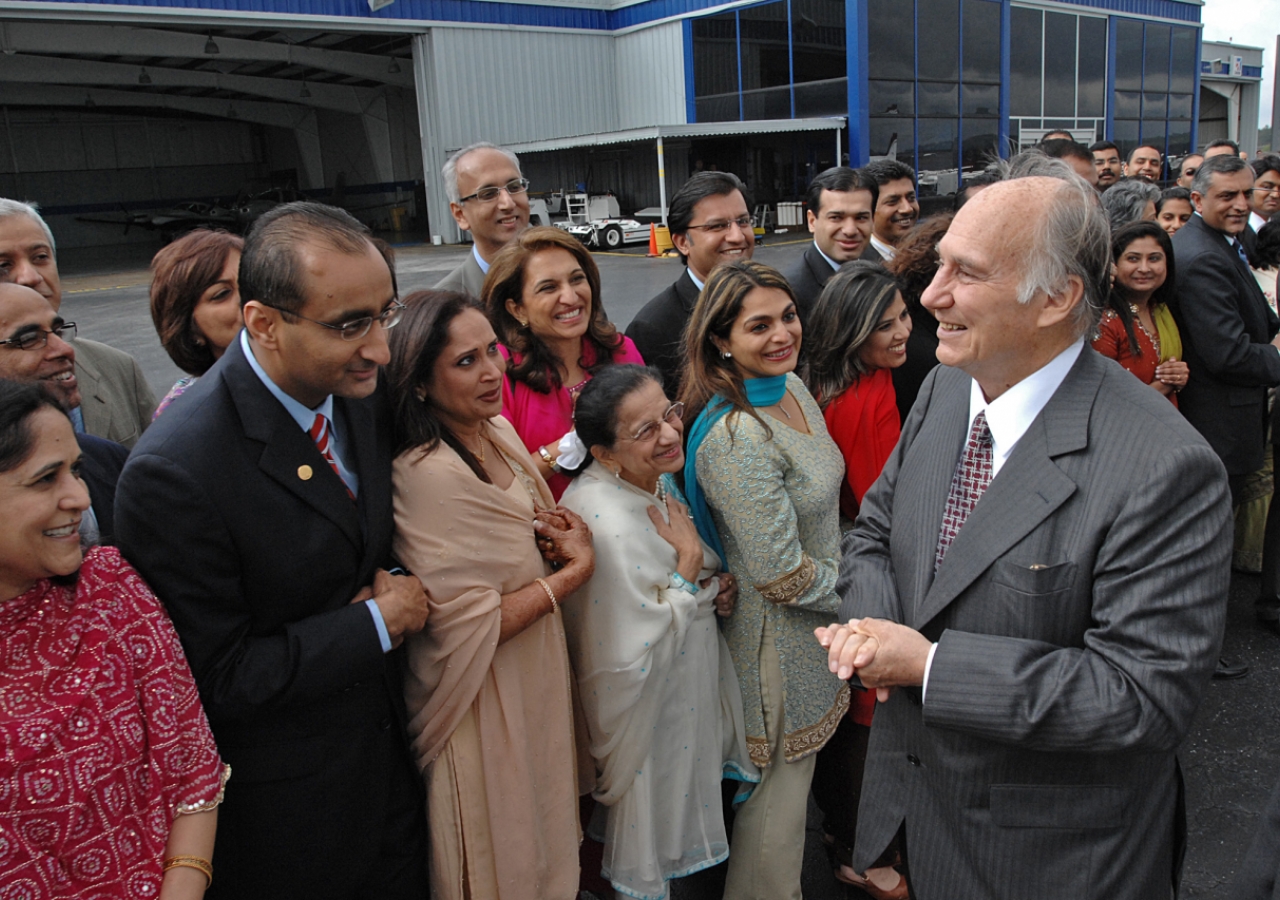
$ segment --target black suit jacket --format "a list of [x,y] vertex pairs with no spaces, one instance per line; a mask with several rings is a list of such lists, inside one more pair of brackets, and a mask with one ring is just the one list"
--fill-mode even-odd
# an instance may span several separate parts
[[938,323],[935,317],[921,305],[919,299],[908,299],[908,308],[912,322],[912,331],[907,343],[905,363],[891,371],[901,421],[905,422],[926,377],[938,364],[936,353],[939,343],[937,333]]
[[[387,821],[389,807],[420,789],[404,737],[402,688],[395,659],[383,654],[371,612],[352,600],[391,559],[390,435],[377,411],[380,395],[356,402],[335,397],[334,418],[344,441],[344,460],[359,476],[359,501],[353,502],[310,438],[254,374],[238,340],[209,372],[149,428],[133,451],[118,484],[115,521],[119,547],[163,600],[181,638],[220,752],[233,771],[219,815],[216,856],[220,873],[211,890],[223,898],[353,898],[367,888],[380,853],[392,842],[422,842],[421,822],[397,837]],[[426,854],[423,844],[405,850]]]
[[878,252],[872,244],[868,241],[867,245],[859,259],[883,264],[884,260],[883,256]]
[[1179,397],[1179,408],[1218,453],[1231,475],[1244,475],[1262,467],[1266,420],[1266,388],[1280,383],[1280,351],[1268,344],[1280,328],[1280,321],[1270,309],[1252,273],[1221,233],[1209,227],[1200,216],[1196,215],[1172,237],[1178,274],[1174,310],[1189,371],[1188,383]]
[[826,282],[836,271],[823,256],[815,244],[811,244],[799,259],[782,273],[792,288],[802,324],[806,322],[816,304]]
[[89,492],[92,508],[98,524],[100,545],[114,545],[114,505],[117,482],[130,451],[121,444],[88,434],[77,434],[76,438],[82,453],[80,475],[85,482]]
[[666,392],[671,396],[679,396],[684,358],[683,347],[683,333],[697,301],[700,292],[686,268],[674,283],[645,304],[626,329],[626,336],[632,340],[647,365],[658,368],[663,374]]

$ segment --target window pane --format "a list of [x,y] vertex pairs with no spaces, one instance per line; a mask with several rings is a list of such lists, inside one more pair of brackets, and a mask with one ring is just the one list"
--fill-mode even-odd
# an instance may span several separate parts
[[707,97],[697,97],[696,102],[696,114],[698,122],[739,121],[739,96],[736,91],[730,94],[724,94]]
[[[738,85],[736,37],[736,22],[734,14],[730,13],[696,19],[693,23],[693,45],[695,96],[700,97],[733,93],[734,119],[737,119],[737,95]],[[699,121],[724,121],[723,116],[704,120],[699,106]]]
[[919,78],[955,82],[959,74],[959,0],[918,0],[919,54]]
[[974,115],[987,116],[999,114],[999,85],[976,85],[965,82],[962,89],[962,97],[963,101],[962,112],[966,117]]
[[958,163],[957,157],[958,119],[930,119],[922,118],[918,120],[919,132],[919,168],[921,172],[935,170],[956,168]]
[[1168,69],[1169,61],[1170,27],[1162,24],[1148,23],[1146,27],[1145,66],[1144,91],[1167,91],[1169,87]]
[[1188,154],[1191,150],[1191,127],[1189,121],[1170,122],[1170,128],[1168,148],[1168,152],[1171,157],[1178,157]]
[[870,118],[870,156],[886,156],[896,139],[897,145],[897,159],[914,167],[915,159],[914,125],[912,119],[882,118]]
[[869,71],[882,78],[914,79],[914,15],[911,3],[904,3],[899,0],[868,0],[868,50]]
[[1115,85],[1118,90],[1141,90],[1141,81],[1143,54],[1142,22],[1120,18],[1117,22],[1115,57],[1116,63],[1116,78]]
[[[741,37],[741,67],[742,87],[744,91],[791,84],[787,40],[786,6],[783,1],[741,10],[739,22]],[[790,104],[788,99],[786,116],[790,116]]]
[[1149,120],[1164,119],[1167,114],[1167,95],[1160,93],[1143,93],[1143,102],[1142,117]]
[[1123,120],[1117,119],[1114,123],[1112,141],[1117,144],[1122,159],[1127,159],[1129,154],[1138,145],[1139,123],[1135,120]]
[[794,81],[798,83],[847,78],[845,32],[845,0],[791,0]]
[[1107,23],[1105,19],[1081,16],[1079,21],[1078,72],[1078,116],[1085,116],[1105,117]]
[[[963,122],[964,132],[962,163],[963,168],[981,168],[997,156],[999,119],[993,118],[980,118],[966,117]],[[969,4],[974,0],[968,0]]]
[[743,115],[745,120],[791,118],[791,97],[789,84],[778,87],[768,88],[751,91],[743,90]]
[[934,115],[953,116],[958,113],[958,85],[923,82],[919,82],[919,115]]
[[1198,64],[1196,57],[1196,35],[1194,29],[1182,28],[1174,28],[1172,35],[1172,78],[1170,87],[1171,91],[1182,93],[1192,93],[1194,89],[1194,79]]
[[794,85],[796,117],[843,116],[848,112],[847,77]]
[[1000,80],[1000,7],[998,3],[981,0],[965,0],[963,11],[963,80],[967,83],[979,83],[998,84]]
[[906,115],[914,115],[914,83],[909,81],[869,81],[869,109],[871,115],[885,115],[889,114]]
[[1142,125],[1141,141],[1163,151],[1167,129],[1165,120],[1161,119],[1143,120]]
[[1045,13],[1044,116],[1075,116],[1076,21],[1077,16],[1049,12]]
[[1042,12],[1014,6],[1011,11],[1011,59],[1010,114],[1016,116],[1041,116],[1041,76],[1043,39],[1042,34]]
[[1171,94],[1169,97],[1169,117],[1172,119],[1190,119],[1192,115],[1192,94]]
[[1115,99],[1114,115],[1118,118],[1138,118],[1141,114],[1141,94],[1134,92],[1128,92],[1116,91]]

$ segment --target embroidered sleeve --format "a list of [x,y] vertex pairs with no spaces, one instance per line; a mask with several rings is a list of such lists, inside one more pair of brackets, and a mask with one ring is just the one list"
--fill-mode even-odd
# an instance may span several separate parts
[[812,558],[806,552],[797,567],[771,582],[756,585],[757,589],[763,597],[771,603],[787,605],[795,605],[798,598],[806,592],[812,584],[816,574],[817,568]]

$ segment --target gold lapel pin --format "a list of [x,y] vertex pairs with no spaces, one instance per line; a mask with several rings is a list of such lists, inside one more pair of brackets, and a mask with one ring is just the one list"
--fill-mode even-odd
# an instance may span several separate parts
[[312,478],[313,472],[312,468],[308,465],[305,464],[298,467],[297,472],[299,478],[304,481],[308,481]]

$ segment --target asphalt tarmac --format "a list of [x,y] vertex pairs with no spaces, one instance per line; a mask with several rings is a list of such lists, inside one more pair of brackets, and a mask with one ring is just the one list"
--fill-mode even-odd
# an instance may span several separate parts
[[[1243,680],[1211,682],[1180,755],[1186,783],[1189,835],[1181,896],[1193,900],[1235,900],[1231,887],[1268,795],[1280,775],[1280,716],[1276,715],[1280,688],[1280,636],[1261,628],[1253,619],[1252,602],[1259,585],[1258,577],[1237,572],[1232,583],[1224,652],[1249,664],[1253,670]],[[135,246],[64,251],[60,260],[64,292],[63,317],[77,323],[79,334],[114,346],[136,357],[158,398],[182,375],[159,346],[149,314],[147,262],[156,248]],[[648,259],[640,249],[618,254],[597,254],[604,303],[612,321],[623,329],[646,301],[677,278],[682,270],[678,259]],[[397,247],[397,271],[401,294],[430,287],[464,257],[466,249],[413,243]],[[836,900],[845,896],[862,900],[861,892],[845,889],[832,878],[812,804],[803,877],[804,896],[810,900]],[[804,250],[807,240],[798,235],[771,235],[755,253],[755,259],[783,268]],[[719,900],[712,877],[673,883],[672,900]]]

